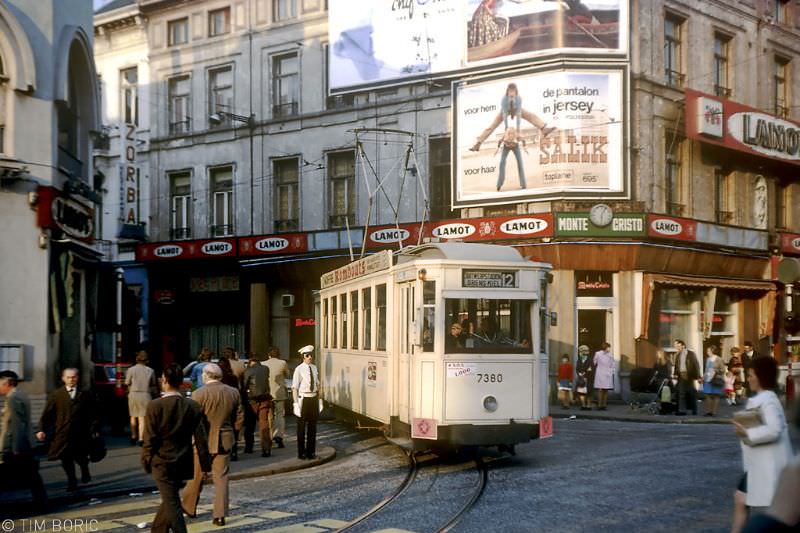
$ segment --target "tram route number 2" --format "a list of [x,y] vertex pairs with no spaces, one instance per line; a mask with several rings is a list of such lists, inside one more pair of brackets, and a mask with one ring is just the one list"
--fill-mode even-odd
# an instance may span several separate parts
[[503,383],[503,373],[477,373],[477,383]]

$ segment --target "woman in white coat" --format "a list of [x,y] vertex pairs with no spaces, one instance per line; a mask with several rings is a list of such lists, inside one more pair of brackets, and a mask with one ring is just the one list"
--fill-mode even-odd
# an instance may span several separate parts
[[734,497],[733,533],[741,530],[747,519],[747,508],[764,508],[771,505],[781,470],[793,458],[787,423],[781,403],[774,391],[777,385],[778,366],[774,358],[767,356],[754,359],[748,370],[747,379],[754,396],[749,399],[746,405],[746,410],[755,410],[759,412],[762,424],[747,428],[734,420],[735,431],[741,440],[744,474]]
[[609,343],[605,342],[601,345],[601,349],[594,354],[593,362],[596,367],[594,379],[594,387],[597,392],[598,410],[607,410],[607,401],[608,391],[613,389],[614,383],[615,362],[611,352]]

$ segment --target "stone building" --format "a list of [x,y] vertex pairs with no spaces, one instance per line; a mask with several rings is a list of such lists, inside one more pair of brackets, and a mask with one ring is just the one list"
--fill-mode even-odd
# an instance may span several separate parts
[[[314,295],[320,274],[349,260],[351,252],[413,242],[419,237],[495,241],[520,247],[525,255],[554,264],[554,280],[550,293],[550,353],[576,354],[577,345],[610,342],[620,365],[619,392],[631,367],[652,365],[657,349],[671,350],[676,337],[698,351],[712,342],[726,350],[747,340],[785,360],[797,338],[787,335],[785,289],[797,280],[777,276],[778,265],[789,271],[800,254],[800,186],[797,179],[798,96],[799,9],[796,1],[586,1],[568,10],[554,3],[545,10],[505,2],[492,17],[497,29],[490,40],[476,25],[475,2],[441,1],[399,12],[377,3],[311,0],[115,0],[95,17],[96,53],[103,79],[105,124],[123,124],[124,103],[138,110],[134,137],[138,190],[139,208],[132,219],[149,241],[136,247],[136,269],[149,344],[159,361],[188,360],[203,345],[261,351],[273,343],[286,352],[313,341]],[[506,122],[510,83],[521,97],[525,154],[501,149],[499,123]],[[120,180],[121,127],[110,130],[109,150],[97,154],[105,175]],[[124,187],[109,185],[104,209],[123,220]],[[131,101],[129,69],[135,67],[137,105]]]

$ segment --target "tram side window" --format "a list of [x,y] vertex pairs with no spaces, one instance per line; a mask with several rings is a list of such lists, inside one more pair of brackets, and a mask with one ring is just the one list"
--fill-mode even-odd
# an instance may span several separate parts
[[381,351],[386,351],[386,345],[387,310],[386,305],[386,284],[381,284],[376,286],[377,327],[376,338],[376,350]]
[[338,348],[337,335],[338,328],[337,315],[337,296],[333,296],[331,299],[331,348]]
[[339,296],[340,300],[341,320],[342,325],[341,342],[341,347],[346,349],[348,346],[348,315],[347,292]]
[[372,288],[370,287],[362,289],[362,302],[364,329],[363,348],[366,350],[372,350],[371,327],[372,323],[371,322],[372,315],[371,310],[371,300]]
[[359,314],[358,295],[358,291],[352,291],[350,294],[350,308],[352,316],[351,322],[352,334],[352,340],[351,345],[353,349],[358,349],[359,345]]
[[423,281],[423,328],[422,351],[427,352],[433,351],[435,338],[435,304],[436,290],[435,281]]
[[487,299],[445,299],[445,321],[449,329],[445,344],[445,353],[471,353],[475,352],[494,353],[532,353],[531,320],[530,313],[532,304],[531,300]]
[[323,319],[322,334],[322,340],[324,349],[329,347],[328,323],[328,300],[326,297],[322,302],[322,315]]

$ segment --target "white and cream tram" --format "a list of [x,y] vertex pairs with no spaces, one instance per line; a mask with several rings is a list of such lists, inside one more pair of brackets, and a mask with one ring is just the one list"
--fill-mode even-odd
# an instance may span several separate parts
[[411,437],[415,449],[496,445],[513,450],[513,445],[538,437],[540,418],[548,416],[548,375],[546,299],[550,265],[528,261],[513,247],[470,243],[434,243],[406,248],[397,252],[383,251],[322,275],[319,303],[319,368],[323,377],[326,402],[384,424],[394,437]]

